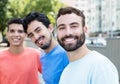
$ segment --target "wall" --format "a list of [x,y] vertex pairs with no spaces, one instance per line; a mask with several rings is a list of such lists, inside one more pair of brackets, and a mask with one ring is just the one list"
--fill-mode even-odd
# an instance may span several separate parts
[[106,41],[107,39],[107,43],[106,47],[96,47],[88,46],[89,49],[94,50],[95,50],[101,53],[107,57],[114,63],[117,68],[119,73],[119,78],[120,76],[120,38],[107,38]]

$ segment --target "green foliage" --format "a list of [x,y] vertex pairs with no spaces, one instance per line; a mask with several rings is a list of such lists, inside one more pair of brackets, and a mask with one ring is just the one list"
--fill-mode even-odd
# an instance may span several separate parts
[[62,6],[60,2],[57,0],[9,0],[9,1],[7,5],[7,12],[8,18],[17,17],[23,17],[29,13],[29,12],[34,11],[41,12],[46,14],[50,16],[50,14],[52,18],[53,17],[56,15],[56,10],[57,12],[60,7],[61,6]]
[[22,18],[30,12],[33,11],[41,12],[47,14],[47,15],[53,24],[55,23],[55,20],[56,14],[58,10],[62,5],[59,1],[60,0],[0,0],[0,31],[2,31],[2,34],[5,30],[6,24],[9,19],[11,18],[18,17]]
[[0,0],[0,31],[2,32],[2,36],[5,36],[4,32],[6,25],[7,18],[6,17],[6,5],[8,0]]
[[53,10],[48,13],[47,14],[53,24],[55,24],[55,20],[58,10],[64,5],[57,0],[51,0],[52,9]]

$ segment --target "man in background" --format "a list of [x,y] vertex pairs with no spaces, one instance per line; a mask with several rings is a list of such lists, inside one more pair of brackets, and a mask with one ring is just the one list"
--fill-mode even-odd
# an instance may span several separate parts
[[38,71],[41,72],[42,72],[41,67],[40,61],[39,60],[40,56],[40,52],[35,49],[26,47],[23,46],[23,43],[26,36],[26,32],[25,34],[23,26],[23,21],[19,18],[15,18],[11,19],[8,23],[8,26],[6,35],[10,44],[10,47],[7,49],[3,49],[5,50],[0,51],[0,84],[39,84]]
[[47,16],[44,14],[36,12],[32,12],[28,14],[24,19],[24,29],[26,32],[28,36],[29,39],[30,37],[32,41],[39,47],[43,50],[44,50],[40,59],[40,60],[42,64],[42,75],[45,82],[45,84],[58,84],[60,77],[62,72],[69,62],[68,59],[67,55],[65,51],[57,42],[53,35],[53,31],[54,29]]

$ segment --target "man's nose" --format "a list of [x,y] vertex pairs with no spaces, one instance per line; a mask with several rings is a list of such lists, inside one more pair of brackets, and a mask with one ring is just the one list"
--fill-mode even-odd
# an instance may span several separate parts
[[16,31],[15,34],[17,37],[19,34],[19,32]]
[[38,39],[39,35],[35,33],[34,34],[34,38],[37,39]]
[[72,31],[70,27],[67,27],[66,30],[66,34],[68,35],[72,34]]

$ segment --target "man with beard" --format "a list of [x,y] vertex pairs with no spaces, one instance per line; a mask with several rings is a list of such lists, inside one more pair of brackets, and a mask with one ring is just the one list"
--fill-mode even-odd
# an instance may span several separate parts
[[67,65],[69,62],[67,54],[63,48],[58,44],[52,33],[53,31],[53,27],[48,18],[45,14],[40,13],[36,12],[32,12],[28,14],[24,19],[24,29],[27,33],[29,38],[31,38],[32,41],[39,47],[44,50],[42,53],[42,55],[40,59],[40,60],[42,64],[42,75],[45,82],[45,84],[58,84],[61,74],[63,70]]
[[57,37],[58,41],[63,48],[67,51],[70,62],[66,68],[64,70],[61,76],[59,84],[119,84],[118,72],[116,68],[112,62],[107,58],[101,54],[95,51],[93,51],[89,50],[85,44],[85,33],[87,33],[87,28],[85,25],[85,17],[83,13],[79,10],[72,7],[64,7],[66,8],[61,8],[58,13],[57,18]]

